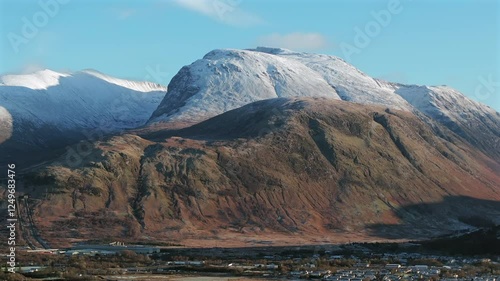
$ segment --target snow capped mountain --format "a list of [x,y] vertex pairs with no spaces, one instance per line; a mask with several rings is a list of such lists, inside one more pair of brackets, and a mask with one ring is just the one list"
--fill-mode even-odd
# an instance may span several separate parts
[[323,78],[320,74],[300,62],[265,53],[248,50],[231,50],[214,50],[205,55],[203,59],[198,60],[188,66],[182,68],[170,83],[168,94],[152,116],[151,122],[164,121],[177,121],[198,122],[255,101],[280,97],[310,97],[314,96],[327,97],[334,99],[341,99],[337,93]]
[[128,80],[112,77],[92,69],[88,69],[73,73],[62,73],[53,71],[48,69],[38,71],[28,74],[9,74],[0,76],[0,86],[16,86],[28,88],[35,90],[40,89],[48,89],[49,87],[59,85],[60,80],[63,78],[77,75],[86,74],[107,82],[126,88],[140,92],[165,91],[167,88],[159,84],[146,81],[136,81]]
[[149,122],[174,121],[180,120],[194,122],[202,121],[232,109],[237,108],[254,101],[278,97],[328,97],[366,104],[372,104],[381,105],[396,109],[410,111],[414,108],[403,98],[394,92],[394,88],[391,84],[371,78],[343,60],[332,56],[300,53],[284,49],[259,47],[255,49],[244,50],[226,49],[211,51],[202,59],[182,68],[169,85],[169,91]]
[[333,56],[295,52],[285,49],[260,47],[247,50],[225,49],[211,51],[201,59],[181,69],[171,81],[168,88],[154,83],[125,80],[109,76],[94,70],[87,70],[71,73],[60,73],[49,70],[44,70],[29,74],[0,76],[0,144],[13,136],[11,141],[37,146],[46,145],[50,139],[59,139],[71,134],[80,135],[86,129],[109,133],[141,126],[149,120],[149,124],[160,122],[175,124],[193,124],[256,101],[282,97],[324,97],[336,100],[340,99],[356,103],[378,105],[393,109],[421,113],[444,125],[474,145],[495,158],[500,160],[500,115],[492,109],[468,98],[454,89],[442,86],[436,87],[398,84],[372,78],[341,59]]
[[[42,70],[32,74],[14,75],[8,75],[0,77],[0,105],[4,108],[13,116],[14,122],[24,120],[39,126],[51,124],[61,128],[101,128],[107,131],[111,131],[135,127],[143,124],[162,98],[166,90],[163,86],[147,82],[129,81],[115,78],[93,71],[85,71],[73,73],[59,73],[49,70]],[[97,124],[107,125],[101,127]]]
[[[240,227],[241,232],[272,236],[277,233],[306,234],[318,241],[318,237],[337,233],[362,234],[373,240],[374,229],[383,236],[417,234],[417,238],[435,236],[437,232],[466,228],[460,218],[482,217],[497,223],[498,215],[500,153],[500,114],[489,107],[473,101],[452,88],[398,84],[372,78],[340,59],[332,56],[302,53],[277,48],[259,48],[251,50],[214,50],[177,73],[167,88],[151,82],[132,81],[111,77],[94,70],[66,73],[44,70],[29,74],[0,76],[0,165],[11,160],[22,163],[25,185],[38,191],[29,194],[39,201],[33,213],[37,221],[44,220],[41,231],[51,239],[60,241],[61,225],[64,233],[74,233],[73,218],[85,219],[96,214],[127,214],[109,218],[131,230],[115,229],[99,231],[108,220],[106,216],[78,226],[77,231],[91,237],[142,235],[159,239],[176,235],[182,239],[200,237],[206,242],[207,233],[226,229],[228,237],[234,237],[235,227]],[[136,128],[147,123],[151,125],[121,133],[125,129]]]
[[0,128],[2,135],[2,142],[11,139],[10,143],[15,145],[44,146],[52,140],[59,139],[79,139],[74,135],[81,135],[84,130],[97,130],[103,133],[116,132],[124,129],[133,128],[143,125],[157,107],[166,92],[166,87],[149,82],[130,81],[111,77],[95,71],[83,71],[72,73],[60,73],[49,70],[43,70],[30,74],[0,76]]
[[442,86],[436,87],[426,86],[406,85],[384,81],[370,77],[341,59],[333,56],[317,54],[301,53],[285,49],[259,47],[255,49],[243,50],[226,49],[211,51],[202,59],[182,68],[171,81],[168,92],[158,108],[153,114],[149,123],[164,122],[177,122],[196,123],[255,101],[279,97],[329,97],[333,99],[340,99],[356,103],[379,105],[392,109],[422,113],[447,127],[484,151],[500,158],[500,116],[496,111],[480,103],[473,101],[454,89]]

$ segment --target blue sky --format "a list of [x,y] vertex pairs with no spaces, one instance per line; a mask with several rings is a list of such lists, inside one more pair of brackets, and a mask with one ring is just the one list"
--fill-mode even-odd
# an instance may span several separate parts
[[0,73],[15,73],[47,68],[59,71],[74,71],[91,68],[118,77],[152,81],[167,84],[181,67],[201,57],[210,50],[218,48],[251,48],[262,45],[283,47],[292,49],[340,56],[371,76],[397,82],[436,85],[448,85],[458,89],[470,97],[489,105],[500,111],[500,10],[498,1],[456,0],[441,1],[429,0],[357,0],[352,1],[322,0],[139,0],[33,0],[2,0],[0,4]]

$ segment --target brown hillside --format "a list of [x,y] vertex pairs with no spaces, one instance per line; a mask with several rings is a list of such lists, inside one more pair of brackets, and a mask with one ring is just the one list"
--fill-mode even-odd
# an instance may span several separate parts
[[58,161],[33,171],[24,181],[26,191],[37,198],[34,217],[41,234],[54,246],[90,239],[174,241],[192,245],[233,245],[271,242],[276,243],[331,242],[426,237],[467,227],[466,218],[477,216],[499,223],[500,213],[500,164],[469,145],[445,128],[440,128],[447,140],[436,136],[429,126],[411,113],[326,99],[301,98],[260,101],[226,113],[186,129],[175,131],[162,131],[143,136],[131,135],[116,136],[106,141],[97,142],[79,167],[68,167],[65,155]]

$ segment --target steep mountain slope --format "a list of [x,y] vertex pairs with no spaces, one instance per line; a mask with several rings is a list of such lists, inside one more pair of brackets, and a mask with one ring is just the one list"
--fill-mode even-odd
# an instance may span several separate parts
[[7,75],[0,77],[0,129],[2,134],[0,148],[4,154],[16,155],[16,152],[58,147],[79,139],[88,138],[90,134],[116,132],[124,129],[133,128],[144,124],[158,105],[166,92],[166,87],[148,82],[129,81],[111,77],[94,71],[84,71],[73,73],[59,73],[49,70],[43,70],[31,74],[19,75]]
[[[189,128],[168,132],[164,131],[141,136],[131,135],[117,136],[95,143],[91,152],[80,166],[75,168],[64,164],[65,155],[57,161],[39,168],[23,179],[24,191],[35,197],[34,218],[43,237],[55,246],[84,239],[147,239],[179,242],[194,245],[207,245],[212,242],[250,244],[265,240],[278,243],[333,242],[385,238],[384,229],[389,229],[393,238],[421,238],[469,227],[462,218],[478,216],[499,223],[500,208],[494,201],[500,201],[500,165],[483,154],[446,128],[441,128],[446,139],[435,136],[432,128],[410,112],[387,110],[382,107],[368,106],[325,98],[282,98],[256,102],[228,112]],[[406,208],[411,205],[429,203],[432,207]],[[491,203],[473,204],[480,200]]]

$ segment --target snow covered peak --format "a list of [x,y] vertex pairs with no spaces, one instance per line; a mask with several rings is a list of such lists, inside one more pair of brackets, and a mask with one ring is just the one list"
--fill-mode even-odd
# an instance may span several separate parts
[[451,120],[458,120],[470,114],[488,114],[497,115],[494,109],[468,98],[457,90],[447,86],[425,86],[397,84],[394,83],[395,92],[409,102],[410,104],[423,113],[434,118],[439,118],[445,116]]
[[13,74],[0,76],[0,85],[24,87],[29,88],[34,90],[41,89],[47,89],[48,87],[58,85],[60,77],[66,77],[70,74],[56,72],[48,69],[47,69],[28,74]]
[[331,56],[295,52],[290,50],[278,48],[257,47],[256,49],[241,50],[233,49],[217,49],[209,52],[201,59],[188,66],[183,67],[170,83],[168,92],[162,103],[152,116],[150,122],[177,121],[199,122],[232,109],[237,108],[255,101],[279,97],[327,97],[366,104],[381,105],[401,110],[412,111],[413,107],[403,98],[395,93],[392,85],[375,80],[339,58]]
[[[39,153],[49,153],[64,146],[81,140],[94,141],[100,139],[109,133],[114,133],[144,125],[154,111],[160,103],[166,92],[166,87],[149,82],[130,81],[113,77],[94,71],[83,71],[71,73],[59,73],[49,70],[43,70],[31,74],[15,75],[6,75],[1,77],[0,92],[0,153],[6,162],[8,159],[17,161],[21,156],[30,157]],[[80,151],[73,160],[67,159],[69,164],[79,162]]]
[[326,82],[320,74],[300,62],[275,55],[248,50],[218,49],[210,52],[190,65],[182,68],[169,84],[169,89],[164,99],[151,118],[150,122],[171,121],[198,122],[255,101],[280,97],[311,97],[316,96],[340,99],[335,89]]

